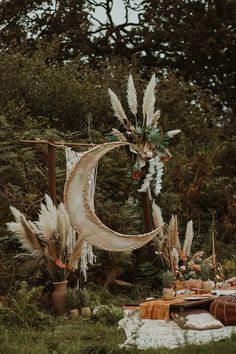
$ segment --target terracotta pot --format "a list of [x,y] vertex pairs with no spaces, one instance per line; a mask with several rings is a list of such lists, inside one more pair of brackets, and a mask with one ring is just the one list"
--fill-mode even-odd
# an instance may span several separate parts
[[163,291],[163,299],[166,301],[170,301],[174,299],[175,295],[175,291],[171,288],[164,288]]
[[91,308],[89,307],[82,307],[81,310],[81,315],[84,317],[89,317],[91,314]]
[[52,294],[52,304],[58,316],[59,315],[65,315],[67,311],[67,281],[63,281],[61,282],[53,282],[54,288],[54,290]]

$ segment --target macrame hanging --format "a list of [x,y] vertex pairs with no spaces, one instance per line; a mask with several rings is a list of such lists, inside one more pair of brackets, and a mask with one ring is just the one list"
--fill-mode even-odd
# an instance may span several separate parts
[[[92,245],[86,241],[85,241],[83,245],[82,255],[80,261],[80,269],[86,281],[87,281],[87,274],[88,264],[93,265],[96,260],[96,256],[93,253]],[[83,155],[83,153],[79,153],[74,151],[69,147],[65,147],[66,159],[66,178],[68,178],[74,165],[78,162]],[[97,168],[95,168],[89,179],[90,189],[90,193],[89,197],[91,209],[94,210],[94,198],[95,188],[96,182]],[[70,254],[76,242],[76,233],[73,228],[73,233],[68,238],[67,243],[68,251]]]

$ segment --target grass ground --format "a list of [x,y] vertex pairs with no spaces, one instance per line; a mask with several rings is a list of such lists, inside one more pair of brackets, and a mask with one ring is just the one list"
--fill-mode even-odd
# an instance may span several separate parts
[[197,354],[236,354],[236,337],[227,340],[200,346],[188,345],[185,347],[172,350],[160,349],[139,350],[135,348],[125,349],[119,349],[117,345],[124,341],[124,334],[122,330],[118,330],[116,325],[111,326],[107,326],[98,322],[91,322],[90,320],[81,318],[77,319],[57,319],[53,318],[50,325],[40,329],[28,328],[21,328],[14,326],[6,327],[0,324],[0,354],[142,354]]

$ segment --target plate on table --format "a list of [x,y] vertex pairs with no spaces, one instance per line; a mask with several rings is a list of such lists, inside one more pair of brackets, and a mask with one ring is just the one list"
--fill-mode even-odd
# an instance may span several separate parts
[[185,297],[184,300],[191,301],[198,300],[202,300],[207,299],[213,297],[211,296],[193,296],[191,297]]

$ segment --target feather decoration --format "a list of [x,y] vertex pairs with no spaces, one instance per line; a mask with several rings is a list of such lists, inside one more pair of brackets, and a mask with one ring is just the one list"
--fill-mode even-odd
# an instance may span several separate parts
[[143,107],[143,126],[147,125],[148,126],[151,124],[152,118],[154,112],[155,98],[155,93],[156,79],[155,74],[153,74],[149,83],[148,84],[144,93],[143,104],[142,109]]
[[70,256],[69,261],[68,263],[70,267],[74,268],[78,261],[81,256],[83,248],[84,240],[86,236],[88,233],[89,232],[85,231],[80,234],[78,239],[76,243]]
[[46,204],[41,203],[41,209],[39,214],[39,218],[37,222],[35,222],[35,224],[38,228],[40,231],[41,236],[46,242],[50,242],[50,240],[53,234],[57,229],[57,210],[50,197],[46,194],[45,196],[45,200]]
[[177,215],[172,215],[169,225],[168,232],[168,237],[170,250],[174,248],[178,250],[179,252],[181,249],[181,247],[178,232],[178,222]]
[[41,246],[38,237],[38,231],[36,227],[32,223],[27,221],[25,217],[19,210],[12,206],[10,206],[10,209],[15,219],[15,222],[11,222],[7,223],[7,227],[11,232],[15,234],[18,239],[21,243],[23,248],[31,252],[35,250],[41,250]]
[[130,110],[133,114],[135,117],[137,114],[137,95],[132,75],[130,74],[128,81],[127,88],[127,99]]
[[121,103],[116,94],[110,89],[108,89],[108,90],[110,97],[112,107],[115,115],[122,124],[127,128],[128,128],[128,120],[126,115],[124,111]]
[[185,238],[183,248],[183,252],[188,256],[190,255],[191,247],[194,234],[193,229],[193,224],[192,220],[187,223]]

